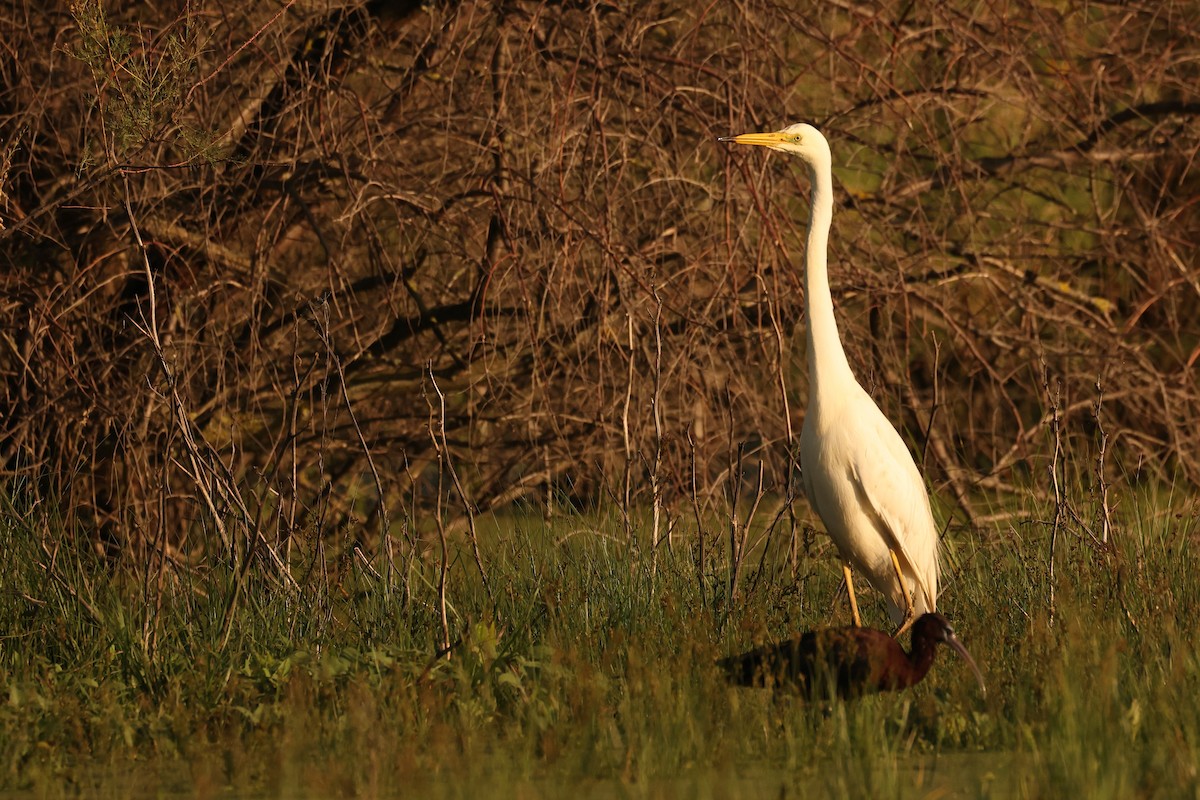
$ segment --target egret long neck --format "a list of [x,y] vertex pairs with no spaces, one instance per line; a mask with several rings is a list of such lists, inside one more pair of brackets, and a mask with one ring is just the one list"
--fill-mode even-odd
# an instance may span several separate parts
[[847,382],[856,383],[841,342],[835,318],[828,277],[827,258],[828,243],[833,210],[833,191],[830,158],[814,162],[810,167],[812,191],[810,220],[805,253],[805,299],[808,324],[807,335],[807,351],[811,393],[815,394],[820,390],[838,389]]

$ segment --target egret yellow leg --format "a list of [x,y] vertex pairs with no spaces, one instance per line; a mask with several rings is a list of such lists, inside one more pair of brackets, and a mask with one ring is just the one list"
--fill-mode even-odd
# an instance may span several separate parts
[[861,622],[852,580],[851,570],[848,563],[843,563],[844,578],[846,583],[853,619],[854,627],[861,627]]
[[904,595],[906,608],[905,615],[900,626],[894,635],[894,638],[898,638],[912,626],[915,621],[915,610],[911,594],[907,591],[902,570],[897,556],[894,550],[889,549],[889,554],[891,558],[899,584]]

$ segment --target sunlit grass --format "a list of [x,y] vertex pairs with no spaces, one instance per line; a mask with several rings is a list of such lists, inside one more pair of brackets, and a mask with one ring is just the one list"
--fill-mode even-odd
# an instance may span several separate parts
[[[757,576],[758,553],[731,603],[721,548],[714,539],[702,597],[689,534],[662,548],[652,577],[646,550],[627,547],[618,517],[512,518],[489,521],[483,548],[494,597],[489,599],[466,549],[452,565],[448,615],[457,643],[449,659],[433,658],[441,634],[433,563],[419,564],[409,576],[348,566],[291,594],[252,572],[223,647],[223,626],[236,575],[231,570],[171,571],[168,591],[148,593],[143,575],[99,560],[66,540],[41,546],[34,531],[12,521],[1,527],[0,664],[0,786],[47,796],[247,792],[278,797],[347,795],[532,796],[562,794],[739,797],[792,791],[807,797],[1013,796],[1174,797],[1200,790],[1200,659],[1197,655],[1196,507],[1191,499],[1166,494],[1122,497],[1110,549],[1070,526],[1059,534],[1054,616],[1049,608],[1048,508],[1030,508],[1015,522],[976,532],[954,531],[941,605],[986,673],[989,694],[982,698],[964,665],[945,652],[926,681],[911,691],[828,706],[724,686],[712,660],[754,642],[846,618],[835,595],[838,571],[824,539],[800,561],[797,581],[772,553]],[[873,623],[886,624],[878,598],[866,599]]]

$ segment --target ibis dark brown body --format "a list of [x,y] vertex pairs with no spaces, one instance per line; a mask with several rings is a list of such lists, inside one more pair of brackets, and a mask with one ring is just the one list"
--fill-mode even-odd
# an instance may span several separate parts
[[720,660],[718,664],[735,685],[765,687],[795,692],[810,699],[822,699],[835,695],[845,698],[910,687],[923,679],[933,665],[937,644],[947,644],[962,655],[976,675],[982,689],[983,679],[971,656],[957,639],[947,620],[938,613],[926,613],[913,624],[911,650],[906,653],[895,639],[884,631],[860,627],[828,628],[805,632],[792,638]]

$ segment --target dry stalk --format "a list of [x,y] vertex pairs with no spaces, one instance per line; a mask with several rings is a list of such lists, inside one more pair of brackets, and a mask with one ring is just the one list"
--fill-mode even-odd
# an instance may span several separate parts
[[1049,626],[1054,627],[1056,611],[1055,594],[1056,587],[1055,564],[1057,541],[1066,512],[1066,500],[1064,494],[1066,467],[1063,449],[1062,424],[1059,412],[1060,404],[1060,392],[1057,388],[1052,392],[1050,385],[1049,371],[1043,361],[1043,384],[1046,398],[1051,410],[1051,422],[1049,430],[1052,437],[1051,455],[1047,469],[1052,489],[1053,507],[1053,515],[1048,547],[1048,596]]
[[494,605],[495,601],[480,550],[473,506],[459,477],[446,435],[445,423],[446,419],[446,398],[437,382],[435,374],[430,370],[429,375],[430,381],[438,397],[439,402],[438,433],[440,440],[438,444],[439,454],[450,474],[454,488],[463,506],[468,521],[468,533],[475,562],[484,588],[489,600]]
[[1098,440],[1095,464],[1096,486],[1099,494],[1100,536],[1100,542],[1106,549],[1108,545],[1111,527],[1111,519],[1109,495],[1109,483],[1107,479],[1105,464],[1109,441],[1109,436],[1105,428],[1102,413],[1103,409],[1104,389],[1102,381],[1098,378],[1095,384],[1097,395],[1093,413],[1097,428]]
[[706,528],[701,510],[698,488],[696,458],[696,445],[690,427],[686,433],[690,456],[689,461],[690,471],[689,494],[696,526],[696,550],[697,554],[696,563],[696,572],[698,591],[702,606],[707,606],[707,593],[706,534]]
[[[662,361],[662,347],[661,328],[662,302],[656,290],[654,296],[656,303],[654,329],[653,389],[651,404],[654,434],[654,455],[650,470],[650,478],[652,513],[651,571],[652,581],[656,576],[661,520],[663,509],[663,487],[660,472],[663,460]],[[670,534],[668,530],[668,543]]]
[[[439,650],[449,659],[451,651],[447,606],[447,584],[450,558],[443,506],[445,464],[447,455],[444,444],[444,436],[439,436],[438,430],[444,427],[445,407],[441,404],[437,410],[426,396],[429,412],[427,426],[428,434],[433,443],[437,458],[437,482],[434,520],[436,525],[440,550],[439,557],[437,589],[437,605],[442,633]],[[432,378],[432,364],[426,364],[428,374]],[[445,401],[439,390],[439,399]]]
[[632,315],[626,314],[627,339],[627,371],[625,391],[621,417],[624,460],[622,483],[622,492],[620,508],[625,528],[625,535],[632,553],[636,548],[635,534],[631,518],[633,470],[635,459],[630,424],[630,412],[634,394],[636,352],[634,340],[634,328]]

